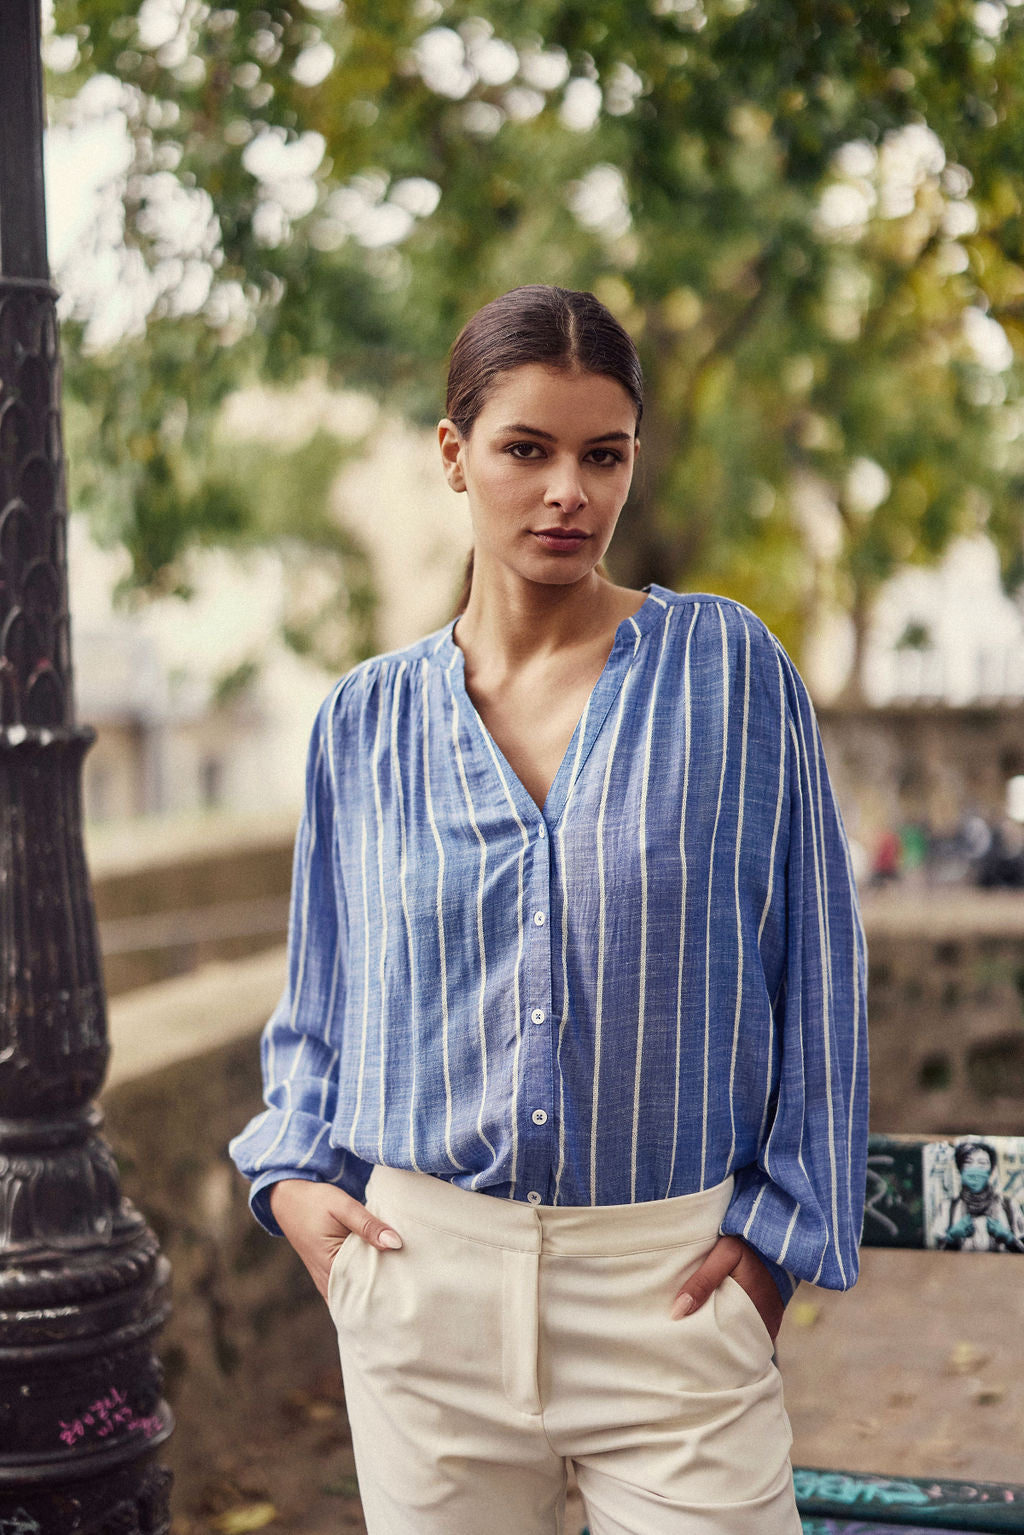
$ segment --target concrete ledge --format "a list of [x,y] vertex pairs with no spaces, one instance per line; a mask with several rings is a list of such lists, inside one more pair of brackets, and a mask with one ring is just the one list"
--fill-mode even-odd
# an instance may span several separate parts
[[1024,938],[1024,890],[982,890],[971,887],[915,889],[906,885],[896,885],[888,889],[866,894],[863,899],[863,915],[869,943],[873,936],[914,937],[928,942],[983,937],[997,938],[1014,937]]
[[108,996],[116,996],[191,972],[218,961],[234,961],[281,944],[286,936],[296,818],[290,815],[255,819],[212,817],[108,829],[89,839],[95,901]]
[[280,946],[244,959],[208,965],[191,974],[165,981],[113,999],[109,1009],[112,1055],[106,1091],[233,1042],[259,1033],[281,995],[286,973],[286,948]]
[[234,854],[293,844],[300,815],[298,809],[266,816],[235,816],[217,813],[141,818],[119,823],[86,825],[85,837],[88,860],[95,881],[100,882],[215,858],[228,858]]

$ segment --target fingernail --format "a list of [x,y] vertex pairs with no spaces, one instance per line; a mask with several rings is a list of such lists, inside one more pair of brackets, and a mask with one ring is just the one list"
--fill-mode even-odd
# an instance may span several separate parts
[[678,1296],[672,1309],[671,1316],[672,1320],[678,1320],[691,1312],[695,1306],[694,1298],[688,1294],[683,1294]]
[[402,1240],[398,1234],[389,1230],[385,1230],[380,1234],[379,1241],[379,1245],[383,1248],[394,1250],[400,1250],[403,1246]]

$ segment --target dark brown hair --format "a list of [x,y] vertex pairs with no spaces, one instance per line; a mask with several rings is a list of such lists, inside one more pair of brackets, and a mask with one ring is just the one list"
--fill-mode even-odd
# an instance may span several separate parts
[[590,293],[536,284],[511,290],[478,310],[459,334],[451,350],[445,412],[463,436],[467,436],[500,375],[530,363],[609,376],[620,383],[634,404],[638,423],[643,413],[643,379],[638,355],[631,337],[603,304]]
[[[643,378],[638,354],[631,337],[611,313],[592,293],[541,285],[514,288],[478,310],[461,330],[451,350],[446,395],[446,415],[466,438],[500,377],[519,366],[538,364],[567,371],[577,370],[611,377],[623,387],[635,407],[637,426],[643,414]],[[463,612],[468,601],[474,558],[470,555],[455,613]]]
[[973,1151],[980,1151],[986,1154],[990,1163],[990,1168],[994,1171],[997,1165],[997,1159],[995,1149],[988,1143],[981,1140],[966,1140],[957,1144],[954,1150],[954,1159],[958,1170],[962,1172],[968,1157]]

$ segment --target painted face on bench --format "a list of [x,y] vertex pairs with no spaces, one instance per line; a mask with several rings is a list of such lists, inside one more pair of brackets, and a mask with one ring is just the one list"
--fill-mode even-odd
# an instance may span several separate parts
[[992,1169],[988,1154],[979,1148],[968,1153],[961,1171],[961,1179],[966,1188],[973,1192],[978,1193],[984,1189],[989,1181]]

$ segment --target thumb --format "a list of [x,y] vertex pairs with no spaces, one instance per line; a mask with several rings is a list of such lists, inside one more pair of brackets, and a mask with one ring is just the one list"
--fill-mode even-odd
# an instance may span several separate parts
[[720,1238],[702,1262],[677,1293],[671,1313],[672,1319],[677,1320],[701,1308],[725,1278],[736,1268],[744,1249],[744,1245],[739,1237],[726,1235]]

